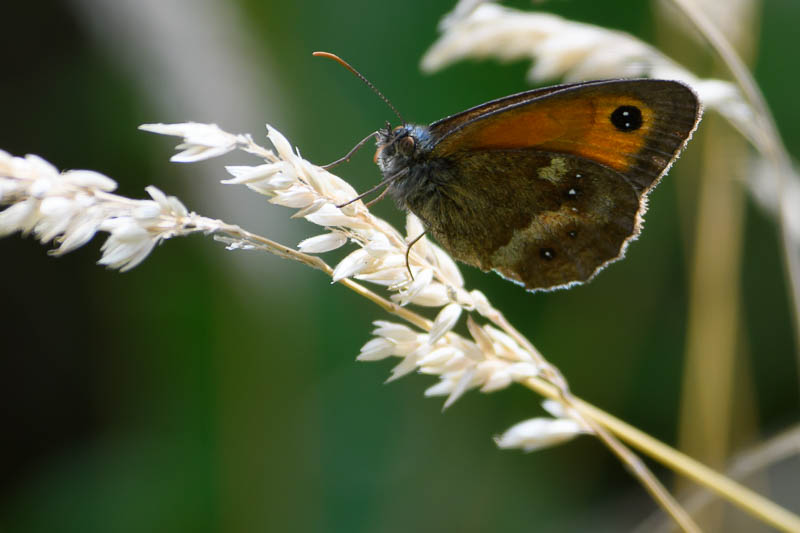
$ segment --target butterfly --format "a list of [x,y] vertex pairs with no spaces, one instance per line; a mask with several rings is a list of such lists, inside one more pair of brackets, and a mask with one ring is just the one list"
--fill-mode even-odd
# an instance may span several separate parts
[[702,108],[695,92],[682,82],[650,79],[620,79],[583,82],[531,90],[488,102],[425,126],[405,123],[392,129],[389,125],[375,133],[378,148],[374,159],[385,177],[381,183],[398,204],[418,216],[427,232],[455,259],[486,271],[492,270],[532,291],[563,288],[591,280],[605,266],[623,257],[627,245],[639,235],[649,193],[674,162],[701,120]]

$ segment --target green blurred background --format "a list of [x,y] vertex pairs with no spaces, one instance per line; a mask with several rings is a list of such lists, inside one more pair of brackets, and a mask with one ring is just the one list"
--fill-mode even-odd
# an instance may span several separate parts
[[[442,400],[422,397],[434,378],[414,375],[384,386],[391,363],[354,363],[375,319],[388,319],[380,310],[312,270],[268,255],[229,252],[201,235],[167,242],[134,271],[123,274],[98,267],[100,239],[64,258],[51,258],[37,241],[16,236],[0,240],[0,426],[0,530],[9,532],[270,531],[391,532],[420,531],[629,531],[655,509],[644,492],[601,445],[588,438],[530,455],[497,450],[491,438],[518,421],[541,414],[537,397],[519,386],[489,396],[472,392],[442,414]],[[141,198],[148,183],[181,198],[189,207],[291,245],[320,231],[252,193],[215,183],[226,176],[222,164],[251,161],[234,156],[190,166],[168,163],[175,141],[136,130],[140,123],[197,120],[262,137],[265,122],[275,126],[312,161],[328,163],[393,116],[380,100],[344,70],[309,55],[317,49],[339,53],[368,76],[409,120],[426,123],[490,99],[523,90],[528,63],[466,62],[434,75],[422,75],[417,66],[450,2],[211,0],[51,0],[45,3],[5,1],[0,46],[1,148],[17,155],[37,153],[61,168],[90,168],[114,177],[122,194]],[[529,294],[497,277],[464,267],[468,286],[481,290],[564,372],[577,394],[671,444],[676,443],[686,334],[690,253],[684,226],[691,233],[693,181],[704,127],[697,140],[652,197],[645,232],[626,257],[585,287],[548,294]],[[745,449],[798,422],[798,374],[788,301],[775,225],[748,197],[742,257],[741,382],[749,411],[733,452]],[[761,17],[754,68],[791,152],[800,153],[799,72],[795,48],[800,5],[796,0],[766,0]],[[556,1],[536,8],[625,31],[655,43],[662,24],[646,1]],[[362,191],[380,177],[366,152],[338,171]],[[375,208],[379,215],[400,224],[403,217],[388,200]],[[771,496],[800,511],[800,491]],[[680,204],[679,182],[687,185],[689,204]]]

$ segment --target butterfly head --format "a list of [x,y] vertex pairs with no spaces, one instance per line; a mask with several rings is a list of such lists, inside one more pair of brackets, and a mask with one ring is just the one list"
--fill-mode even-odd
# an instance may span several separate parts
[[378,147],[375,156],[375,160],[385,176],[389,176],[398,172],[403,169],[411,166],[424,157],[427,149],[426,143],[430,135],[428,128],[424,126],[404,124],[393,128],[388,124],[378,132],[377,141]]

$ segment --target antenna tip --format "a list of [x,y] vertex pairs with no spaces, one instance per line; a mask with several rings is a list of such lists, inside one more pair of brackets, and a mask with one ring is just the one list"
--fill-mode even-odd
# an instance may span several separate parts
[[337,62],[348,70],[360,79],[374,91],[394,112],[402,122],[405,122],[399,113],[384,95],[368,80],[348,63],[336,55],[328,52],[318,51],[312,53],[312,56],[329,58]]
[[316,51],[312,53],[312,56],[319,57],[325,57],[335,59],[339,59],[339,57],[334,54],[328,52],[320,51]]

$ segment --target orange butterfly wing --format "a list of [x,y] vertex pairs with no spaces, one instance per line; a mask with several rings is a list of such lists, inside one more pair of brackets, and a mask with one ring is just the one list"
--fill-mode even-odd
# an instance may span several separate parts
[[[664,173],[691,135],[700,117],[700,107],[696,96],[690,88],[678,82],[658,80],[612,80],[556,87],[523,93],[492,102],[433,124],[430,130],[438,140],[432,154],[441,158],[459,151],[529,149],[573,155],[605,165],[629,177],[640,190],[647,189]],[[630,118],[637,119],[633,122],[624,122]]]

